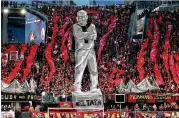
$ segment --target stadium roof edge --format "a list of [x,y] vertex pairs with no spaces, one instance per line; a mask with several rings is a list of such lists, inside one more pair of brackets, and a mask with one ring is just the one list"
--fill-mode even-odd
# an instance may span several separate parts
[[36,15],[43,20],[47,21],[48,23],[48,18],[43,14],[38,11],[34,10],[35,9],[26,8],[27,12],[29,12],[35,15]]

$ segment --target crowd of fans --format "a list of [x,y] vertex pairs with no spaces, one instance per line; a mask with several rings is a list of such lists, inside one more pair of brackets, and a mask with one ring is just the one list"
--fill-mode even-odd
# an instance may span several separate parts
[[[175,102],[171,103],[157,104],[151,104],[141,103],[139,104],[137,103],[133,105],[130,105],[126,104],[121,107],[122,109],[120,110],[125,111],[129,111],[127,110],[134,111],[178,111],[179,109],[179,105]],[[17,110],[25,111],[29,111],[31,112],[36,111],[40,111],[44,109],[44,106],[42,105],[36,104],[35,106],[29,105],[22,106],[22,105],[16,108],[15,107],[10,105],[4,104],[5,105],[1,105],[1,110],[4,111],[14,110],[19,111]],[[110,104],[105,107],[107,111],[108,110],[118,110],[120,109],[120,105],[118,104]]]
[[[179,107],[177,103],[174,102],[172,103],[157,104],[153,104],[139,103],[141,104],[136,103],[135,105],[126,105],[125,103],[125,106],[122,106],[122,111],[129,111],[127,110],[134,111],[178,111],[179,109]],[[111,109],[115,110],[115,109],[119,110],[120,109],[120,105],[119,104],[115,104],[115,105],[110,104],[107,106],[107,110],[111,110]]]
[[[63,57],[61,49],[61,41],[62,37],[56,34],[55,41],[53,48],[51,52],[56,69],[56,71],[53,75],[49,85],[46,86],[45,83],[49,76],[50,70],[51,69],[46,59],[45,54],[45,50],[48,45],[52,40],[52,37],[54,24],[51,20],[56,16],[60,16],[58,23],[58,28],[59,32],[65,22],[66,22],[65,18],[70,16],[70,21],[67,27],[69,28],[75,23],[74,14],[76,15],[77,11],[81,9],[93,11],[97,11],[99,13],[99,17],[94,23],[96,27],[98,36],[95,44],[95,48],[96,54],[99,47],[100,40],[104,34],[108,32],[108,27],[103,24],[111,15],[116,15],[117,19],[116,22],[116,26],[113,31],[108,37],[106,44],[102,52],[102,55],[98,64],[99,82],[98,86],[107,100],[110,95],[117,93],[117,89],[119,85],[112,82],[108,79],[113,68],[116,67],[122,70],[125,70],[125,74],[121,75],[119,79],[126,83],[131,79],[133,80],[135,84],[138,84],[140,81],[138,77],[138,72],[136,68],[137,63],[137,57],[141,48],[143,41],[139,40],[128,40],[127,32],[128,30],[130,19],[130,8],[126,7],[116,6],[107,6],[104,10],[104,7],[95,6],[91,7],[87,6],[80,7],[70,6],[40,6],[38,10],[47,16],[49,20],[48,23],[48,33],[46,41],[46,46],[42,44],[38,46],[38,49],[34,63],[31,68],[31,73],[27,76],[26,80],[30,81],[31,79],[35,80],[38,86],[36,90],[36,94],[40,94],[44,91],[47,93],[53,93],[56,95],[63,95],[70,96],[73,90],[74,78],[74,69],[75,65],[73,52],[68,53],[69,58],[64,65]],[[164,85],[160,86],[162,89],[154,92],[162,92],[179,93],[179,86],[173,80],[171,74],[169,78],[166,73],[164,69],[163,71],[164,64],[162,60],[162,53],[165,34],[167,29],[168,25],[173,25],[173,29],[171,35],[170,42],[171,48],[169,51],[169,53],[179,54],[179,45],[178,41],[179,33],[179,11],[172,13],[164,11],[160,11],[151,13],[150,18],[157,20],[159,20],[161,15],[163,22],[158,24],[160,31],[161,37],[160,35],[159,51],[157,57],[159,68],[161,73],[164,80]],[[145,66],[144,66],[146,74],[145,76],[154,76],[153,67],[153,63],[150,59],[150,53],[152,42],[149,42],[149,45],[145,51]],[[22,65],[20,69],[14,78],[21,82],[21,78],[23,77],[23,70],[26,66],[26,59],[29,53],[30,47],[34,45],[33,43],[27,45],[27,49],[24,55],[24,60]],[[8,61],[7,65],[2,68],[2,79],[7,77],[13,68],[16,66],[14,61]],[[82,87],[82,91],[89,91],[90,80],[88,71],[86,68],[83,78]],[[9,46],[9,44],[2,44],[2,54]],[[93,21],[96,18],[90,14],[89,20]],[[20,44],[15,44],[17,50],[20,51]],[[154,108],[155,104],[152,109],[165,109],[164,107]],[[144,109],[150,109],[151,105]],[[115,80],[116,76],[112,78]]]
[[[169,103],[165,104],[167,103],[161,104],[156,105],[158,104],[148,104],[148,105],[144,103],[142,105],[136,104],[135,103],[134,107],[131,107],[131,111],[133,109],[135,111],[178,111],[179,109],[179,107],[177,103]],[[127,109],[129,109],[127,105],[126,108]]]

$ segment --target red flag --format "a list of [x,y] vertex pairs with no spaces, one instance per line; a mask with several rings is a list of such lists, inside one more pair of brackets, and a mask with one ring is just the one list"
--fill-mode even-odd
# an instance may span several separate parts
[[24,74],[22,80],[21,78],[22,82],[23,82],[30,72],[32,70],[30,70],[35,58],[36,53],[38,48],[38,45],[33,45],[30,49],[30,53],[26,60],[26,64],[27,64],[26,68],[24,70]]
[[142,46],[137,59],[137,69],[139,73],[139,78],[141,82],[144,78],[145,71],[144,70],[143,66],[145,62],[144,55],[144,50],[146,49],[150,39],[153,39],[153,33],[152,35],[151,31],[153,27],[153,19],[149,19],[149,24],[150,22],[149,27],[149,29],[147,34],[148,36],[148,37],[144,42],[142,45]]
[[114,79],[115,85],[117,88],[123,80],[121,79],[116,79],[115,81]]
[[154,71],[156,79],[157,84],[160,85],[164,83],[163,80],[162,76],[158,67],[157,60],[156,61],[157,50],[158,52],[157,47],[159,43],[160,35],[159,28],[155,20],[154,22],[154,29],[155,27],[154,33],[154,37],[152,45],[152,49],[150,53],[151,62],[152,60],[155,64],[154,67]]
[[99,17],[99,16],[98,12],[94,11],[87,11],[87,14],[94,14],[95,16],[94,22],[93,20],[92,23],[93,25],[95,22]]
[[175,54],[174,56],[177,62],[179,62],[179,54]]
[[16,48],[12,43],[9,48],[4,52],[8,54],[11,52],[9,51],[16,51]]
[[99,46],[98,53],[97,63],[98,63],[101,55],[101,53],[103,49],[106,42],[107,38],[114,28],[116,24],[116,17],[115,16],[111,16],[110,18],[111,22],[110,26],[109,24],[108,32],[101,38]]
[[147,47],[149,40],[149,38],[145,40],[141,48],[140,52],[138,56],[137,65],[137,69],[139,73],[139,78],[141,82],[144,78],[144,77],[145,72],[143,66],[145,62],[144,61],[144,51]]
[[163,23],[163,19],[162,16],[160,16],[157,22],[158,24],[162,24]]
[[[121,75],[125,73],[125,71],[124,70],[120,70],[115,67],[112,69],[112,71],[109,78],[111,84],[115,84],[115,86],[119,86],[122,81],[119,77]],[[112,79],[115,73],[116,74],[117,73],[116,79],[114,80]]]
[[159,68],[157,64],[155,64],[154,67],[154,74],[155,72],[156,81],[158,85],[162,85],[164,83],[163,80],[162,76],[160,72]]
[[61,16],[55,16],[52,20],[53,23],[57,23],[60,17]]
[[[15,68],[13,68],[13,69],[10,73],[8,77],[3,79],[5,83],[9,83],[8,84],[13,80],[16,75],[16,74],[19,70],[23,60],[19,60],[21,61],[17,61],[16,64]],[[26,50],[26,48],[27,48],[25,44],[21,44],[21,48],[22,46],[21,50],[21,54],[24,54]]]
[[[55,66],[54,61],[51,55],[51,52],[53,48],[53,46],[55,42],[55,41],[53,38],[52,40],[49,44],[45,50],[45,56],[50,67],[50,73],[48,79],[48,81],[47,82],[51,80],[52,77],[56,70]],[[48,84],[47,83],[47,85],[48,85]]]
[[172,27],[170,26],[168,26],[168,31],[166,32],[165,39],[165,43],[163,47],[164,47],[164,52],[162,54],[164,65],[165,68],[168,75],[169,76],[170,76],[168,62],[168,49],[170,49],[170,44],[169,40],[171,33]]
[[58,26],[57,22],[59,21],[60,17],[61,16],[55,16],[52,21],[54,22],[54,24],[52,38],[51,42],[50,42],[45,50],[45,56],[49,65],[51,70],[50,69],[50,73],[47,81],[45,81],[45,84],[46,86],[50,84],[49,83],[53,75],[56,71],[56,70],[53,58],[51,56],[51,52],[53,48],[53,46],[55,43],[55,38],[57,34],[58,30]]
[[171,72],[174,80],[176,84],[179,84],[179,78],[177,76],[177,71],[179,70],[176,70],[175,63],[173,58],[173,54],[171,54],[170,57],[170,62],[169,60],[170,68]]
[[178,78],[179,78],[179,63],[177,64],[176,65],[176,70]]
[[108,17],[107,21],[104,21],[103,24],[105,26],[107,26],[110,20]]
[[150,25],[149,23],[149,29],[152,30],[153,26],[154,19],[152,18],[150,18],[149,21]]
[[64,64],[66,64],[66,62],[68,59],[68,53],[69,49],[68,51],[69,46],[68,49],[65,45],[65,41],[68,41],[69,45],[71,41],[70,42],[70,37],[69,37],[72,27],[70,27],[67,31],[62,38],[62,42],[61,47],[62,55],[64,60]]
[[119,76],[125,73],[125,71],[123,70],[119,70],[117,74],[116,79],[119,79]]
[[60,30],[59,33],[60,36],[64,36],[65,35],[65,31],[67,27],[70,22],[70,19],[67,17],[65,18],[66,22],[65,23]]
[[64,64],[66,64],[68,57],[67,47],[66,46],[62,46],[62,53],[64,61]]
[[109,78],[111,81],[113,77],[113,75],[119,70],[115,67],[113,67],[112,71]]

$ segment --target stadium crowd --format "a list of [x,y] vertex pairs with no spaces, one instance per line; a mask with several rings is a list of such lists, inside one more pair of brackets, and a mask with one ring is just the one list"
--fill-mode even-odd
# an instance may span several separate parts
[[[97,6],[89,7],[85,6],[81,7],[67,6],[40,6],[39,10],[48,17],[48,33],[45,45],[41,44],[38,48],[35,57],[34,61],[31,67],[31,72],[27,75],[25,79],[29,81],[33,78],[37,84],[36,93],[40,94],[44,91],[47,93],[54,93],[55,95],[64,96],[70,96],[73,90],[74,78],[74,67],[75,65],[73,52],[67,49],[69,58],[64,64],[64,55],[61,49],[62,42],[63,36],[59,32],[64,27],[64,34],[75,22],[75,16],[78,10],[83,9],[89,11],[97,11],[99,15],[98,18],[94,15],[89,15],[89,21],[94,21],[95,18],[96,20],[94,23],[96,27],[98,36],[95,45],[95,49],[97,56],[100,40],[104,34],[108,32],[108,25],[111,21],[107,22],[111,15],[115,15],[117,19],[116,20],[116,25],[112,32],[109,35],[107,39],[98,64],[99,82],[98,86],[101,90],[106,99],[115,99],[110,97],[117,93],[117,89],[121,82],[127,83],[131,78],[136,85],[140,82],[139,75],[137,68],[138,56],[142,46],[145,41],[137,40],[138,39],[132,40],[128,39],[127,33],[129,25],[130,19],[130,8],[126,7],[116,6],[107,6],[105,9],[101,7]],[[159,40],[157,53],[156,58],[159,69],[161,73],[161,78],[163,78],[163,84],[160,85],[161,90],[153,91],[148,91],[146,92],[169,93],[179,93],[179,85],[173,79],[173,74],[170,70],[169,73],[164,69],[166,66],[163,61],[163,56],[165,41],[165,35],[166,35],[168,26],[172,24],[172,30],[171,35],[169,39],[170,45],[168,50],[169,54],[179,55],[179,25],[179,10],[172,13],[164,11],[159,11],[157,12],[152,12],[150,15],[149,22],[152,22],[149,28],[151,34],[154,35],[156,24],[153,22],[156,21],[159,28],[160,36]],[[148,38],[149,40],[147,48],[145,48],[144,53],[144,63],[143,67],[145,72],[143,77],[152,76],[155,78],[155,73],[153,69],[155,64],[151,59],[151,52],[150,52],[153,47],[152,40],[148,34]],[[30,49],[36,44],[30,43],[32,44],[27,44],[27,48],[25,52],[23,57],[23,61],[19,69],[14,78],[15,79],[22,83],[23,82],[24,70],[23,70],[27,65],[26,59],[30,53]],[[2,79],[7,78],[11,71],[16,65],[16,61],[8,61],[2,68]],[[47,60],[46,54],[47,48],[51,43],[52,48],[49,53],[50,53],[52,58],[52,62],[55,66],[55,71],[52,76],[48,83],[48,78],[50,74],[52,68]],[[88,91],[90,83],[89,76],[87,68],[84,74],[82,91]],[[116,75],[110,79],[111,70],[115,67],[126,72],[118,77]],[[11,44],[2,44],[2,54],[9,48]],[[21,51],[20,44],[12,44],[15,45],[16,50]],[[166,108],[161,106],[157,108],[154,108],[154,104],[153,109],[157,109],[162,110]],[[55,23],[58,27],[58,32],[54,32]],[[60,17],[56,23],[52,20],[58,16]],[[63,25],[68,22],[66,17],[71,18],[66,26]],[[177,57],[175,60],[177,64],[178,62]],[[151,106],[147,106],[149,107],[144,109],[150,109]],[[55,35],[54,39],[51,38]],[[54,40],[54,43],[51,41]],[[177,75],[179,77],[178,72]]]
[[[123,108],[122,111],[129,111],[127,110],[134,111],[178,111],[179,109],[179,108],[178,104],[174,102],[175,103],[169,103],[165,104],[167,103],[156,105],[158,104],[148,104],[144,103],[139,105],[137,102],[134,106],[133,104],[133,106],[129,105],[124,106],[124,110]],[[35,111],[40,111],[41,108],[43,108],[42,105],[38,105],[38,104],[35,106],[27,105],[20,107],[17,109],[15,110],[28,111],[32,112]],[[1,105],[1,110],[3,111],[7,111],[15,109],[12,107],[14,106],[9,105],[5,104],[7,105]],[[110,106],[110,104],[108,108],[107,106],[107,110],[118,110],[120,109],[119,104],[118,104],[114,106]]]

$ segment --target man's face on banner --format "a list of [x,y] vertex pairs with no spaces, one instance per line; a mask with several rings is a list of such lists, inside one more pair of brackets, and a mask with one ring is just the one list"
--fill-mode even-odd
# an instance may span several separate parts
[[77,18],[78,22],[81,26],[85,26],[87,23],[88,18],[87,13],[83,12],[81,12],[77,14]]
[[30,41],[34,41],[35,39],[35,33],[34,32],[30,32],[29,35],[29,39]]

